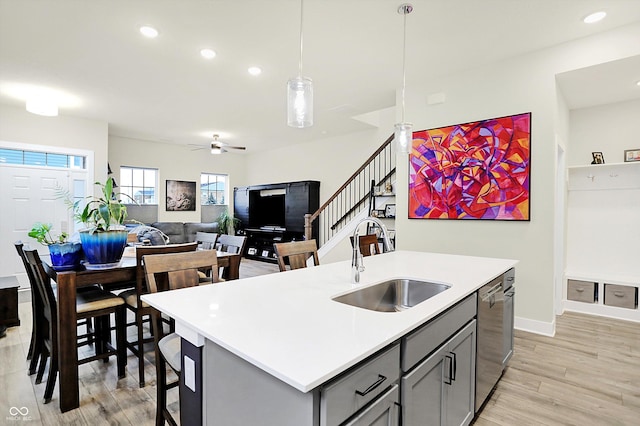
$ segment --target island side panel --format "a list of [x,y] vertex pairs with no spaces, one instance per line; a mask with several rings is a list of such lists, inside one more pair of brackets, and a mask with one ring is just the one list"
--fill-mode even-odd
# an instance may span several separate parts
[[207,339],[204,350],[204,405],[205,425],[245,426],[252,424],[270,424],[282,426],[319,426],[319,394],[316,390],[306,393],[301,392]]

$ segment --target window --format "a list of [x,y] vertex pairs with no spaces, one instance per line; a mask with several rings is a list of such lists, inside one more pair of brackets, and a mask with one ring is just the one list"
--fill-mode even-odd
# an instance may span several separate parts
[[[118,182],[120,193],[127,195],[141,205],[150,204],[157,204],[157,169],[126,167],[122,166],[120,169],[120,182]],[[127,197],[123,197],[123,202],[127,204]],[[132,203],[130,199],[128,202]]]
[[55,153],[47,152],[30,151],[15,149],[10,149],[0,148],[0,163],[19,165],[39,166],[60,168],[79,169],[86,170],[86,158],[82,156],[78,156]]
[[227,204],[227,175],[202,173],[201,176],[201,205],[216,205]]

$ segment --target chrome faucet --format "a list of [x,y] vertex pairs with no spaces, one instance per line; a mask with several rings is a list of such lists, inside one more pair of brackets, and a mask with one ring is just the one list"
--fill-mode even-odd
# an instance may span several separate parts
[[374,222],[379,228],[380,226],[384,246],[383,251],[385,252],[394,251],[394,248],[388,236],[388,231],[385,225],[377,218],[367,216],[359,221],[356,226],[353,235],[353,246],[351,272],[352,270],[351,279],[352,283],[359,283],[360,276],[360,272],[364,272],[365,268],[363,264],[363,257],[360,248],[358,227],[364,222]]

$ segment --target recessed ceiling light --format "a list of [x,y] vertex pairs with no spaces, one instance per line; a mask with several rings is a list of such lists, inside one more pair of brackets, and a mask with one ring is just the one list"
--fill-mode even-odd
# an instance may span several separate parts
[[640,86],[640,80],[635,83],[637,84],[635,85]]
[[200,55],[206,59],[212,59],[216,57],[216,53],[214,50],[207,48],[200,50]]
[[251,75],[255,76],[260,75],[262,71],[261,68],[257,67],[250,67],[249,69],[248,67],[248,71]]
[[140,29],[141,34],[149,38],[153,38],[157,37],[159,33],[158,32],[155,28],[148,26],[141,26]]
[[606,16],[606,12],[602,11],[600,11],[591,14],[584,18],[583,21],[585,23],[593,23],[597,22],[601,20]]

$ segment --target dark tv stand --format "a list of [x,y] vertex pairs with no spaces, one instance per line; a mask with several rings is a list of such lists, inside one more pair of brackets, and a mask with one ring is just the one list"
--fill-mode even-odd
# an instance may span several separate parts
[[[275,263],[276,259],[273,247],[274,243],[304,240],[304,214],[314,213],[319,207],[319,181],[301,181],[284,183],[259,185],[234,188],[234,216],[241,221],[235,233],[248,236],[244,256],[247,258]],[[315,239],[318,235],[318,223],[312,225],[312,234]]]

